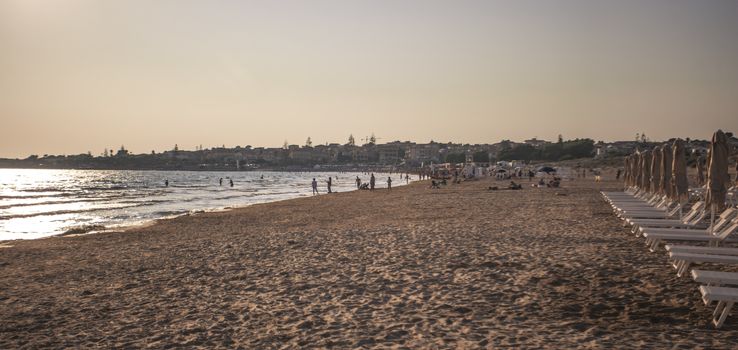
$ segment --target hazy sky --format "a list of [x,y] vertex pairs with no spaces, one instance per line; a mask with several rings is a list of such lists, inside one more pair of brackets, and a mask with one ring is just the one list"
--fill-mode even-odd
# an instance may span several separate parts
[[738,131],[738,0],[496,1],[330,1],[0,0],[0,157],[24,157],[31,154],[101,153],[103,149],[124,146],[137,153],[171,149],[175,143],[186,149],[223,145],[281,146],[284,141],[301,145],[309,135],[315,143],[344,142],[351,133],[360,139],[374,132],[381,142],[396,140],[490,143],[503,139],[592,137],[597,140],[632,139],[637,131],[657,140],[674,136],[708,138],[716,128]]

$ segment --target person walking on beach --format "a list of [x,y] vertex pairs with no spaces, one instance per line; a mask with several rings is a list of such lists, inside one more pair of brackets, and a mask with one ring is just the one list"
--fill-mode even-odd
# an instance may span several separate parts
[[328,193],[332,193],[331,187],[332,185],[332,179],[330,176],[327,182],[327,191]]
[[391,190],[392,181],[391,177],[388,177],[387,182],[388,190]]
[[375,184],[375,178],[373,172],[370,177],[370,190],[374,190]]
[[405,176],[406,184],[409,184],[409,174],[406,173]]
[[357,189],[360,189],[361,185],[361,181],[358,175],[356,178],[356,183]]
[[313,178],[312,183],[312,194],[314,195],[319,194],[317,186],[318,184],[315,178]]

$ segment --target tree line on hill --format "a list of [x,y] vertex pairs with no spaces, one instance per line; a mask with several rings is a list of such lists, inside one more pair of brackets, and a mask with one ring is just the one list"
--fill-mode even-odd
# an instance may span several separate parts
[[[497,160],[554,161],[559,161],[582,158],[592,157],[595,151],[595,142],[591,139],[578,139],[565,141],[559,137],[558,142],[545,144],[537,147],[529,144],[520,144],[514,145],[509,141],[502,141],[500,150],[497,153],[496,157],[492,157],[486,152],[477,152],[472,155],[475,162],[493,162]],[[461,163],[465,161],[466,156],[462,153],[451,153],[446,155],[445,162],[456,163]]]

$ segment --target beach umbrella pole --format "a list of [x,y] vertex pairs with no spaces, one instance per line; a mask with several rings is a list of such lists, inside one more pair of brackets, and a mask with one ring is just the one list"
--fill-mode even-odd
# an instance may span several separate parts
[[713,204],[711,204],[710,224],[710,235],[714,234],[713,233],[714,227],[713,228],[714,223],[715,209],[715,205]]

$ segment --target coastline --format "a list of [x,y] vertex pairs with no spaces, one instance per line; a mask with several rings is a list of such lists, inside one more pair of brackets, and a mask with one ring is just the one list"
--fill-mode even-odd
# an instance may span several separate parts
[[[67,188],[56,184],[50,184],[40,189],[24,189],[0,199],[10,198],[11,205],[1,207],[11,213],[0,218],[4,220],[22,219],[26,222],[0,221],[0,242],[10,242],[18,240],[38,239],[56,236],[71,236],[128,230],[154,221],[201,213],[227,210],[245,207],[258,203],[287,200],[311,195],[309,177],[328,176],[334,174],[333,193],[357,190],[352,176],[360,173],[321,171],[307,173],[285,172],[284,178],[277,172],[254,172],[239,179],[234,173],[221,175],[217,172],[207,172],[205,176],[215,177],[215,184],[211,187],[206,186],[208,180],[188,172],[179,172],[173,179],[165,172],[158,171],[142,174],[134,171],[135,176],[140,177],[134,184],[144,183],[142,189],[136,185],[128,185],[108,187],[95,184],[95,194],[91,195],[84,183]],[[29,204],[21,203],[16,207],[11,203],[17,198],[25,200],[36,196],[24,197],[26,192],[60,192],[47,195],[73,199],[69,201],[34,202]],[[229,175],[235,179],[236,188],[231,187],[232,192],[223,193],[216,191],[227,187],[217,186],[218,176]],[[98,207],[78,209],[72,206],[51,210],[42,206],[47,205],[62,205],[78,201],[98,204]],[[51,217],[50,221],[57,225],[52,228],[39,226],[27,219],[39,216]],[[82,216],[99,210],[104,213],[80,220],[66,218],[54,221],[56,215],[70,214]],[[159,179],[167,179],[175,182],[164,197],[160,192],[170,187],[150,185]],[[396,181],[396,187],[405,186],[405,180]],[[86,173],[82,170],[80,177],[86,174],[105,175],[98,172]],[[321,183],[321,195],[325,194],[325,185]],[[125,198],[133,198],[138,201],[126,201]],[[157,209],[162,202],[165,208]],[[10,212],[19,208],[25,211]],[[338,181],[339,175],[344,181]],[[13,169],[18,172],[23,169]],[[300,181],[305,181],[304,187]],[[109,218],[124,218],[115,220]]]
[[695,284],[687,279],[678,279],[662,254],[649,254],[641,241],[626,231],[601,199],[597,189],[616,189],[615,182],[594,183],[591,179],[565,181],[562,189],[530,188],[526,180],[522,191],[487,191],[489,185],[505,186],[508,182],[485,179],[431,190],[425,181],[387,190],[355,191],[257,204],[232,210],[179,217],[120,232],[19,241],[11,248],[0,249],[0,301],[4,326],[0,331],[0,347],[153,347],[264,348],[316,346],[341,348],[403,346],[414,348],[536,347],[541,348],[610,347],[721,347],[738,336],[738,324],[729,321],[720,332],[709,328],[711,310],[700,302]]

